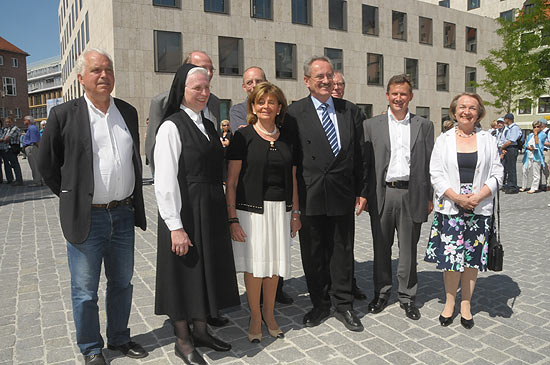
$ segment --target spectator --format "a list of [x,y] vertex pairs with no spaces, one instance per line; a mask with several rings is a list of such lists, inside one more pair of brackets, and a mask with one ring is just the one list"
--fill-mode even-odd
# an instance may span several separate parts
[[523,174],[521,192],[526,191],[527,190],[528,176],[529,172],[532,171],[533,178],[530,190],[527,191],[530,195],[538,191],[541,174],[541,166],[545,167],[544,152],[544,147],[547,137],[543,131],[543,124],[538,120],[532,123],[533,131],[527,137],[524,145],[525,151],[522,170]]
[[514,114],[509,113],[504,116],[504,121],[506,125],[503,137],[505,141],[501,146],[501,149],[505,151],[502,163],[504,167],[504,178],[505,182],[503,189],[506,194],[517,194],[519,191],[517,184],[516,166],[518,153],[518,141],[521,141],[523,133],[519,126],[514,123]]
[[5,153],[9,165],[13,172],[15,176],[15,181],[12,182],[12,186],[22,186],[23,182],[20,164],[17,157],[21,149],[20,144],[20,132],[19,128],[13,125],[13,119],[10,117],[6,117],[4,121],[5,121],[5,132],[3,135],[3,142],[9,147]]
[[33,182],[27,186],[31,187],[37,187],[43,185],[42,178],[38,166],[38,151],[40,139],[40,133],[38,129],[34,123],[34,118],[29,115],[24,117],[24,123],[27,128],[27,131],[23,137],[23,149],[28,160],[29,165],[31,169]]

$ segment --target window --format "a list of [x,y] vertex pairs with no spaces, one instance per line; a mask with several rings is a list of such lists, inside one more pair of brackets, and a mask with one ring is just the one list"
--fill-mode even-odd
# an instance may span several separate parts
[[550,28],[547,24],[547,26],[541,30],[541,45],[550,45]]
[[441,129],[444,130],[443,126],[443,122],[451,119],[449,115],[449,108],[441,108]]
[[81,53],[81,42],[80,29],[77,34],[77,37],[76,38],[78,42],[78,55],[82,54]]
[[[232,103],[230,99],[220,99],[220,120],[224,120],[229,119],[229,111],[231,107]],[[218,125],[217,128],[215,129],[218,129]]]
[[418,81],[418,60],[416,59],[405,58],[405,74],[409,75],[410,79],[411,77],[413,89],[418,89],[419,82]]
[[465,91],[475,93],[476,91],[476,68],[474,67],[465,67]]
[[363,112],[367,119],[372,117],[373,115],[373,108],[372,104],[358,104],[360,103],[356,104],[359,108]]
[[82,0],[79,0],[79,8],[82,9]]
[[82,50],[86,49],[85,48],[85,31],[84,27],[85,25],[83,21],[81,24],[81,31],[80,29],[81,38]]
[[275,56],[276,78],[291,79],[296,79],[296,44],[283,43],[275,42]]
[[272,10],[272,0],[250,0],[252,1],[251,6],[251,17],[265,19],[273,19]]
[[396,11],[392,11],[392,38],[399,40],[407,40],[407,22],[406,13]]
[[4,59],[2,55],[0,55],[0,66],[3,66],[4,64]]
[[378,36],[379,34],[378,7],[371,6],[362,4],[362,24],[363,34],[374,35]]
[[518,114],[532,114],[532,101],[528,98],[523,98],[525,99],[520,99],[518,103]]
[[341,0],[329,0],[329,28],[337,30],[347,30],[347,1]]
[[439,1],[439,6],[446,7],[446,8],[450,8],[450,0],[441,0],[443,1]]
[[477,30],[476,28],[466,27],[466,51],[476,53],[477,51]]
[[158,31],[154,31],[155,71],[158,72],[176,72],[181,65],[182,61],[181,33],[177,32]]
[[4,118],[8,116],[7,109],[3,107],[0,107],[0,117]]
[[541,97],[539,98],[538,109],[538,113],[550,113],[550,97]]
[[13,58],[11,59],[12,63],[12,67],[14,68],[18,68],[19,64],[18,60],[17,58]]
[[515,17],[515,13],[513,9],[510,9],[510,10],[503,12],[500,13],[500,18],[501,18],[508,21],[514,21]]
[[444,22],[444,30],[443,35],[444,33],[443,46],[446,48],[456,49],[456,25],[453,23]]
[[324,48],[324,55],[329,58],[332,62],[333,64],[334,70],[343,73],[343,53],[342,49],[326,48]]
[[419,42],[423,44],[427,44],[432,45],[433,43],[433,25],[432,27],[433,22],[431,18],[427,18],[419,16]]
[[242,75],[243,71],[243,41],[241,38],[223,37],[218,37],[219,71],[220,75]]
[[88,17],[88,13],[86,13],[85,20],[86,36],[86,45],[89,41],[89,26]]
[[79,20],[78,19],[78,13],[79,9],[77,3],[76,5],[77,0],[75,0],[75,21]]
[[21,119],[22,117],[22,113],[20,108],[18,107],[16,107],[16,119]]
[[367,85],[374,85],[383,86],[383,56],[379,54],[367,53]]
[[416,115],[417,115],[424,118],[428,120],[430,120],[430,108],[428,107],[417,106],[416,109]]
[[17,95],[16,88],[16,79],[11,77],[3,77],[3,90],[6,96],[15,96]]
[[229,0],[204,0],[204,10],[207,12],[212,12],[228,14],[229,12]]
[[71,20],[72,20],[71,23],[71,28],[74,28],[75,20],[75,8],[73,3],[72,7]]
[[180,0],[153,0],[153,5],[158,6],[170,7],[174,7],[178,8],[181,7],[180,2]]
[[311,0],[292,0],[292,22],[296,24],[301,24],[310,25],[312,24],[311,19]]
[[448,91],[449,89],[449,64],[443,63],[437,63],[437,77],[436,84],[437,82],[436,89],[438,91]]
[[467,0],[467,10],[471,10],[476,9],[480,7],[480,4],[481,0]]

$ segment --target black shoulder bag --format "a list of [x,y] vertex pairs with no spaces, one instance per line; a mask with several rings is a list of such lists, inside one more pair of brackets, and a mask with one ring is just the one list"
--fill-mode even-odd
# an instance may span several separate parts
[[488,270],[495,271],[502,271],[503,267],[503,258],[504,254],[503,247],[500,241],[500,222],[499,185],[497,181],[497,195],[493,203],[493,214],[491,218],[491,229],[488,241],[488,262],[487,266]]

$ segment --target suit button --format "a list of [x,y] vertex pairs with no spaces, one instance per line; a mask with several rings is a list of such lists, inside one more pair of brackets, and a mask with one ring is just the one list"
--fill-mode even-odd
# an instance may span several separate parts
[[312,160],[315,160],[317,158],[314,156],[312,156]]
[[306,140],[307,145],[308,144],[311,144],[311,141],[310,140]]

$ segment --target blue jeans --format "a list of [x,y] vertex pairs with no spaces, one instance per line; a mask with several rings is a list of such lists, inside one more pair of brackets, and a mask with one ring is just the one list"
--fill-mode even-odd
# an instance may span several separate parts
[[97,303],[98,297],[97,292],[100,279],[102,260],[104,264],[107,281],[106,300],[107,324],[106,332],[108,343],[114,345],[126,344],[130,339],[130,331],[128,327],[128,323],[131,306],[133,287],[131,283],[134,263],[134,212],[132,206],[121,206],[113,209],[92,208],[91,225],[90,233],[86,241],[81,244],[74,244],[67,242],[68,263],[71,275],[71,292],[73,311],[73,316],[76,329],[77,343],[83,355],[99,354],[104,346],[104,342],[100,332],[99,316]]

